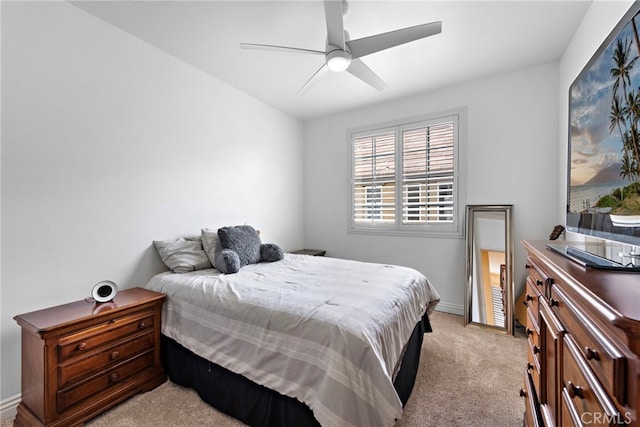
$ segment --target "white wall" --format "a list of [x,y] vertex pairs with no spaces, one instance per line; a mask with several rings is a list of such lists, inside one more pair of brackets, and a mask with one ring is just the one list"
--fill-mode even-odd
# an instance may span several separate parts
[[350,153],[347,129],[435,113],[461,107],[467,107],[467,138],[464,156],[467,196],[463,204],[513,204],[516,249],[515,266],[516,296],[523,289],[525,256],[519,241],[523,239],[546,239],[557,222],[558,186],[558,141],[557,64],[550,64],[498,76],[345,113],[305,122],[305,154],[304,215],[305,247],[328,249],[328,255],[369,261],[395,263],[413,267],[427,275],[442,297],[440,310],[462,314],[464,303],[465,261],[464,239],[367,235],[347,233],[350,208]]
[[199,233],[200,228],[249,223],[261,229],[263,240],[278,243],[286,250],[302,248],[302,123],[197,70],[65,2],[2,2],[2,182],[1,368],[1,403],[20,392],[20,330],[12,318],[18,314],[86,297],[94,283],[109,278],[124,288],[145,284],[151,275],[164,269],[151,242],[155,239],[174,238],[186,233]]

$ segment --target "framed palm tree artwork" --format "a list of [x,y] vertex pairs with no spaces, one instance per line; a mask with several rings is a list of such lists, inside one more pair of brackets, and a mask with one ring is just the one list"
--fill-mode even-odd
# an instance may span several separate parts
[[640,2],[636,1],[586,65],[569,89],[569,150],[568,159],[567,230],[616,241],[640,245],[640,14]]

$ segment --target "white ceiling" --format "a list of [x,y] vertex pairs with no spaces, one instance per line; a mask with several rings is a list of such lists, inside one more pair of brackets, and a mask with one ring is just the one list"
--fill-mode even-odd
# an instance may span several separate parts
[[556,61],[560,58],[592,1],[528,1],[520,0],[498,1],[444,1],[350,0],[344,26],[353,39],[433,21],[442,21],[442,33],[364,57],[363,61],[387,83],[389,88],[379,93],[349,74],[328,72],[303,96],[296,96],[297,91],[324,62],[323,56],[240,49],[240,42],[271,44],[324,50],[326,33],[323,3],[319,1],[81,1],[72,3],[93,15],[296,118],[304,120],[497,74]]

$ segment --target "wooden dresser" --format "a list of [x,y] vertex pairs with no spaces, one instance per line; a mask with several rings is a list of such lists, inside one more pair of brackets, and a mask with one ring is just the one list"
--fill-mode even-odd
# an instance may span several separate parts
[[625,425],[638,426],[638,412],[640,405],[640,274],[588,269],[545,247],[547,243],[557,244],[566,242],[525,242],[524,245],[528,253],[527,264],[528,273],[524,302],[527,307],[528,358],[524,374],[524,387],[520,394],[525,398],[525,423],[529,426],[582,426]]
[[15,319],[22,329],[22,393],[14,426],[69,426],[78,425],[137,393],[150,390],[163,383],[166,379],[160,356],[160,329],[162,304],[165,298],[163,294],[139,288],[121,290],[112,302],[99,304],[80,301],[16,316]]

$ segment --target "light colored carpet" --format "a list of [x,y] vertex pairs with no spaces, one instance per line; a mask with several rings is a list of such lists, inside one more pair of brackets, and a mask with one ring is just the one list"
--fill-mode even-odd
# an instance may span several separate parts
[[[431,318],[434,333],[425,334],[421,357],[421,363],[413,392],[405,408],[403,418],[396,423],[396,427],[457,426],[489,426],[493,427],[522,426],[524,403],[518,394],[523,382],[523,368],[526,363],[526,339],[519,333],[516,338],[463,327],[463,317],[437,312]],[[84,425],[88,427],[102,427],[121,426],[125,427],[190,426],[235,427],[243,424],[215,410],[201,400],[194,391],[167,382],[150,392],[136,396]]]

